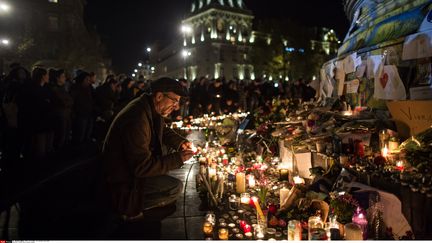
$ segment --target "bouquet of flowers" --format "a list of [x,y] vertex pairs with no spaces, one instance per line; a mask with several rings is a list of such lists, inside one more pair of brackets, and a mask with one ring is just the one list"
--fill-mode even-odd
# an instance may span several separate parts
[[337,193],[330,193],[330,207],[334,215],[337,215],[338,219],[339,222],[343,224],[349,223],[352,221],[352,217],[356,208],[360,206],[359,205],[357,201],[350,194],[346,193],[345,193],[341,195]]

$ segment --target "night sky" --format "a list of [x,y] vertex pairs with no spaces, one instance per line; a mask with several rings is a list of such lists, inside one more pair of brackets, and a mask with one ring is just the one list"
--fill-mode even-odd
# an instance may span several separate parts
[[[157,41],[161,43],[166,43],[180,35],[181,20],[187,15],[191,7],[191,0],[123,0],[119,1],[95,0],[87,0],[87,6],[85,12],[86,24],[95,26],[104,43],[108,48],[108,52],[112,58],[114,71],[118,72],[131,73],[138,60],[146,58],[146,47]],[[342,0],[280,0],[276,1],[262,0],[244,0],[246,7],[252,11],[256,19],[279,18],[286,18],[307,26],[320,26],[333,28],[342,41],[349,27],[349,23],[343,10]]]

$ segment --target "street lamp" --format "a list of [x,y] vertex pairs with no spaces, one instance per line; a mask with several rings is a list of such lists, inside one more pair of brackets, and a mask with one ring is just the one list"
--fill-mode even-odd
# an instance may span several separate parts
[[[5,38],[1,38],[3,39],[0,39],[0,47],[8,47],[10,44],[10,40]],[[0,75],[4,74],[3,73],[4,59],[4,57],[5,55],[1,53],[0,54]]]
[[187,68],[186,61],[187,57],[191,55],[191,52],[186,50],[182,50],[182,53],[181,53],[183,57],[184,61],[184,78],[187,79]]
[[140,61],[138,64],[138,67],[142,67],[142,63]]
[[9,39],[1,39],[0,42],[2,46],[8,46],[10,43]]
[[0,12],[8,13],[11,9],[11,7],[8,3],[2,2],[0,2]]
[[151,52],[151,48],[149,47],[147,47],[146,50],[149,54]]

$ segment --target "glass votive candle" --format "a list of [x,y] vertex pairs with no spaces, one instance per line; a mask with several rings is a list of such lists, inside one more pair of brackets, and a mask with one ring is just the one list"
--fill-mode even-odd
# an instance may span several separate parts
[[237,210],[239,206],[239,200],[235,194],[234,194],[230,196],[229,199],[229,209],[233,210]]
[[205,221],[212,223],[212,225],[215,225],[216,221],[216,217],[214,213],[212,212],[208,212],[205,217]]
[[257,224],[255,228],[254,227],[254,232],[255,238],[259,240],[264,238],[265,234],[264,229],[264,227],[258,224]]
[[228,240],[228,230],[225,228],[220,228],[218,231],[218,236],[220,240]]
[[205,235],[209,235],[208,236],[213,234],[213,224],[211,222],[205,221],[203,225],[203,231]]
[[235,235],[236,239],[239,240],[243,240],[244,236],[243,234],[239,233]]
[[279,170],[280,176],[280,180],[284,181],[288,181],[289,177],[289,173],[288,169],[281,169]]
[[240,200],[242,204],[244,204],[249,205],[250,201],[250,194],[248,193],[241,193],[241,198]]

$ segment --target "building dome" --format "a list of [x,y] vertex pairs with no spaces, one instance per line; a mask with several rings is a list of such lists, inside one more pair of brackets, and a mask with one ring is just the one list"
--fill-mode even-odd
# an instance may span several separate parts
[[247,9],[245,5],[243,0],[193,0],[191,6],[190,13],[193,15],[211,8],[223,9],[233,11],[243,12],[250,13],[250,10]]

